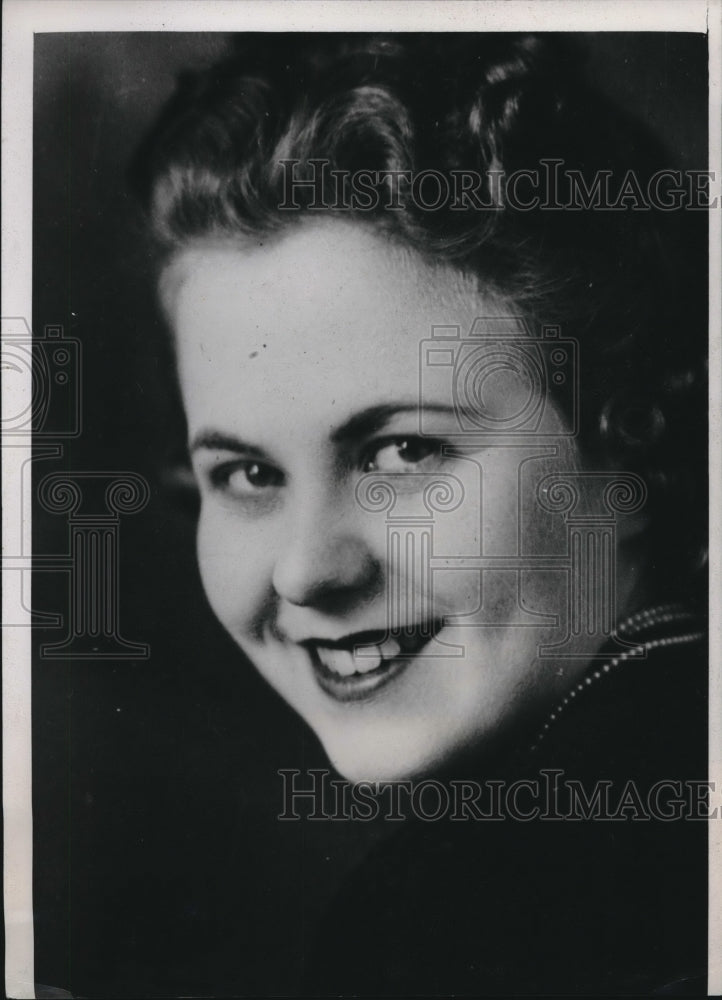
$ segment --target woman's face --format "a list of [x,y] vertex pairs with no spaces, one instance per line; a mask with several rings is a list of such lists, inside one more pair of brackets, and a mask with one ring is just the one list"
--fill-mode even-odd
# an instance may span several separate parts
[[[470,746],[481,745],[520,714],[547,704],[569,683],[568,667],[537,658],[537,645],[560,635],[528,613],[563,614],[563,572],[480,571],[463,563],[463,557],[562,550],[558,524],[535,503],[535,487],[543,474],[576,465],[575,449],[561,437],[556,459],[546,449],[498,447],[502,439],[460,436],[453,392],[453,365],[426,378],[423,346],[434,326],[459,327],[463,338],[476,317],[514,317],[513,308],[480,293],[457,270],[433,267],[363,226],[346,221],[328,220],[298,227],[278,240],[243,248],[227,243],[198,243],[177,256],[164,275],[163,294],[175,335],[193,464],[202,497],[197,548],[204,585],[215,614],[259,671],[316,732],[337,770],[351,780],[391,780],[431,771]],[[529,387],[506,369],[484,387],[484,402],[492,413],[515,412]],[[425,488],[441,478],[456,496],[446,511],[428,509]],[[393,510],[374,509],[369,483],[387,481],[397,496]],[[546,399],[546,419],[563,432],[564,422]]]

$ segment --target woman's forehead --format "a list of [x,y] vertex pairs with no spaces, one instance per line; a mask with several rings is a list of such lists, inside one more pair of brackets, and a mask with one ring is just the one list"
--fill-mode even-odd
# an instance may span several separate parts
[[[285,435],[327,436],[337,425],[373,408],[455,410],[455,361],[464,361],[463,347],[474,346],[474,357],[488,345],[468,335],[480,315],[502,317],[506,337],[529,336],[521,322],[493,296],[481,294],[463,274],[448,267],[432,268],[415,254],[388,247],[379,236],[347,225],[300,230],[267,246],[241,247],[218,243],[188,248],[167,278],[182,390],[191,432],[209,428],[270,440],[277,426]],[[528,388],[491,358],[483,362],[491,375],[483,382],[486,405],[497,407]],[[429,355],[437,356],[441,345],[452,358],[440,371],[430,369]]]
[[325,334],[347,330],[373,339],[376,333],[399,337],[408,326],[422,338],[429,336],[433,325],[469,324],[479,315],[514,315],[515,310],[490,289],[480,290],[477,279],[447,264],[432,264],[411,249],[389,241],[383,233],[366,226],[335,219],[297,226],[280,236],[233,241],[226,239],[196,241],[177,253],[166,268],[160,282],[160,295],[177,338],[188,334],[211,321],[218,325],[218,332],[265,330],[279,336],[288,324],[314,338],[326,326]]

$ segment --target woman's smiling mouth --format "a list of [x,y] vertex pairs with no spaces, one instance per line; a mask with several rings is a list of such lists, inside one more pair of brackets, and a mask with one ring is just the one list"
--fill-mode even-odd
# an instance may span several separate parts
[[391,636],[386,631],[355,633],[339,641],[323,640],[312,640],[302,643],[309,653],[315,677],[322,690],[333,699],[344,702],[365,700],[402,674],[416,656],[423,655],[423,649],[436,635],[443,625],[443,620],[403,628],[397,635]]

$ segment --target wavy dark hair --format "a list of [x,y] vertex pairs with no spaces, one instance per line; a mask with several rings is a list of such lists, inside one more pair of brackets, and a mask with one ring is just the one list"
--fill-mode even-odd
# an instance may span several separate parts
[[[296,193],[300,211],[279,210],[286,197],[284,160],[296,160],[296,177],[310,176],[310,160],[325,160],[333,171],[475,171],[488,181],[491,171],[536,170],[542,161],[557,159],[590,180],[603,170],[620,179],[631,169],[643,187],[653,172],[670,166],[665,150],[636,122],[585,82],[582,53],[561,36],[489,35],[240,35],[229,57],[207,71],[182,75],[176,93],[139,150],[132,167],[132,180],[146,207],[160,258],[201,235],[259,236],[297,225],[314,214],[311,189]],[[407,199],[401,211],[380,207],[355,214],[431,259],[450,263],[508,297],[531,324],[560,323],[564,334],[579,339],[581,366],[581,446],[588,461],[640,473],[649,489],[646,556],[661,597],[703,595],[706,530],[706,218],[703,212],[514,209],[489,188],[481,192],[494,207],[444,207],[431,212]],[[333,204],[336,187],[323,200]]]

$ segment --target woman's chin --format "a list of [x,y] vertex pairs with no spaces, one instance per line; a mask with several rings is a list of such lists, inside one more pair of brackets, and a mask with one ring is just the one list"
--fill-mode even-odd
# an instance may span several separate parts
[[439,750],[436,754],[430,753],[428,744],[421,746],[400,746],[397,733],[396,738],[387,741],[380,738],[370,739],[367,744],[361,741],[346,742],[324,741],[324,749],[333,768],[350,783],[366,782],[376,784],[409,780],[422,777],[434,771],[448,755]]

